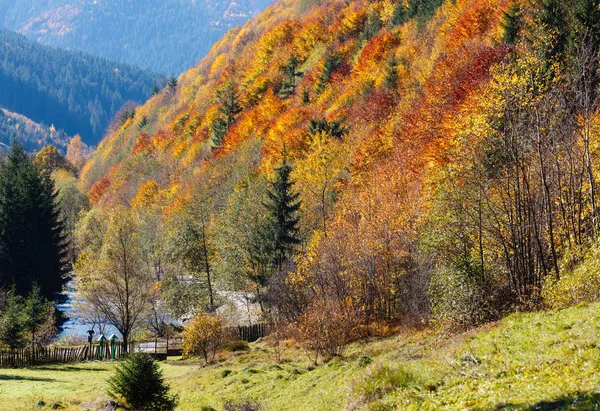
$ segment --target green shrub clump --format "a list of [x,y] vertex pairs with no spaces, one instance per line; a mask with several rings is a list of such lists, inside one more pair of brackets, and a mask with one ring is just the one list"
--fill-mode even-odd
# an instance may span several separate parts
[[226,411],[259,411],[263,409],[263,408],[259,403],[252,399],[246,399],[239,401],[230,401],[225,404],[223,410]]
[[127,356],[127,358],[116,367],[115,373],[108,381],[109,386],[108,393],[112,398],[124,400],[130,408],[135,410],[152,411],[169,411],[175,409],[177,402],[177,396],[170,394],[170,388],[165,382],[157,361],[153,359],[150,355],[143,353],[135,353]]
[[547,280],[543,290],[543,297],[545,302],[550,308],[557,309],[561,309],[583,303],[595,302],[600,300],[600,246],[594,246],[586,252],[581,264],[569,271],[564,271],[559,278],[550,278]]

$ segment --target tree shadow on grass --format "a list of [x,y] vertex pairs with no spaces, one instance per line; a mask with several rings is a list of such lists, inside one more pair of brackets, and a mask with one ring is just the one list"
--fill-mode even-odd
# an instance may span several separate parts
[[[510,411],[514,410],[527,411],[552,411],[556,410],[575,411],[600,411],[600,393],[576,393],[567,395],[554,400],[544,401],[534,404],[504,404],[493,408],[493,411]],[[483,411],[483,409],[478,410]]]
[[0,374],[0,381],[25,381],[46,382],[54,382],[57,380],[49,378],[29,377],[13,375],[6,375]]

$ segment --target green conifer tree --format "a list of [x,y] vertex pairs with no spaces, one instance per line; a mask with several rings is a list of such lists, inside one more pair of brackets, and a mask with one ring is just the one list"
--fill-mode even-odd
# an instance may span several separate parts
[[176,77],[175,76],[171,76],[167,84],[172,93],[174,93],[177,88],[178,84],[178,81]]
[[50,321],[52,320],[52,304],[42,297],[40,287],[36,284],[34,284],[30,292],[24,301],[23,305],[24,327],[31,337],[31,342],[32,352],[34,352],[36,339],[41,328]]
[[503,27],[504,29],[503,42],[507,44],[514,44],[518,39],[521,21],[521,12],[520,7],[517,3],[513,3],[509,8],[504,14],[504,18]]
[[299,194],[293,191],[294,182],[291,178],[292,168],[287,157],[285,150],[282,163],[275,168],[275,179],[270,182],[271,187],[267,194],[269,199],[265,205],[267,213],[267,223],[262,233],[263,244],[271,266],[276,269],[281,269],[286,260],[292,256],[295,249],[300,244],[299,225],[300,218],[298,214],[300,207]]
[[385,87],[393,91],[397,91],[399,83],[398,64],[397,59],[393,56],[388,62],[386,69],[385,75],[384,82]]
[[367,41],[377,34],[381,28],[381,20],[379,14],[374,11],[375,10],[370,10],[368,14],[364,29],[360,37],[360,41]]
[[242,109],[239,103],[239,98],[235,84],[231,81],[229,81],[219,88],[216,93],[216,98],[219,108],[218,108],[220,115],[215,121],[212,126],[213,132],[212,144],[213,149],[220,147],[225,136],[231,127],[235,122]]
[[392,24],[395,25],[399,25],[405,23],[407,20],[407,11],[403,3],[403,1],[399,1],[394,11],[394,13],[392,19]]
[[283,69],[284,78],[281,89],[279,92],[279,97],[282,99],[286,99],[295,93],[298,80],[298,78],[304,74],[298,70],[300,63],[296,56],[292,56]]
[[0,283],[6,287],[14,285],[16,294],[25,296],[31,288],[33,283],[37,282],[46,298],[52,301],[57,298],[65,281],[66,267],[66,246],[57,198],[57,193],[50,175],[39,170],[33,165],[20,145],[12,145],[8,157],[0,167]]
[[321,74],[318,79],[315,90],[317,94],[321,94],[326,88],[330,81],[332,76],[336,69],[340,67],[342,63],[340,56],[336,54],[332,54],[327,56],[324,62],[323,70]]
[[24,321],[23,310],[23,304],[21,296],[16,295],[14,289],[13,289],[7,293],[6,305],[2,311],[0,311],[0,342],[11,350],[19,349],[25,347]]

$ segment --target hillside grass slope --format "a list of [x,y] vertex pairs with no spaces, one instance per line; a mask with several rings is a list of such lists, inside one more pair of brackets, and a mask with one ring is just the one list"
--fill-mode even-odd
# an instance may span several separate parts
[[[450,337],[427,330],[402,333],[396,336],[358,343],[350,346],[345,356],[317,366],[308,361],[302,351],[292,346],[285,346],[282,363],[275,362],[271,346],[265,342],[250,344],[250,350],[236,353],[224,353],[217,363],[205,367],[194,361],[171,360],[161,365],[167,379],[180,398],[180,410],[221,409],[225,401],[253,398],[260,402],[266,410],[281,411],[312,410],[317,411],[354,410],[597,410],[600,406],[600,304],[590,304],[555,312],[541,312],[512,315],[501,321],[464,334]],[[101,406],[108,398],[105,393],[107,379],[113,368],[112,364],[86,363],[73,365],[40,367],[23,370],[0,370],[0,410],[29,410],[41,399],[48,409],[57,402],[70,411]]]

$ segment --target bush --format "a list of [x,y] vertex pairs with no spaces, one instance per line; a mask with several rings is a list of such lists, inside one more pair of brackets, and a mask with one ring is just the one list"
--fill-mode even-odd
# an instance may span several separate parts
[[543,296],[545,304],[554,309],[561,309],[582,303],[594,302],[600,300],[600,247],[594,246],[586,253],[582,263],[570,271],[563,273],[561,279],[551,278],[547,280],[543,290]]
[[252,399],[246,399],[237,402],[231,401],[227,402],[224,406],[223,411],[259,411],[263,409],[261,405]]
[[354,395],[357,396],[362,403],[369,403],[376,400],[381,400],[387,395],[399,389],[418,385],[418,382],[414,375],[400,367],[392,368],[386,365],[379,364],[372,368],[362,380],[354,386],[353,391]]
[[223,342],[224,332],[223,322],[222,318],[216,315],[202,315],[194,318],[184,329],[183,333],[184,353],[184,357],[197,355],[201,355],[207,364],[213,361],[217,353]]
[[230,352],[234,352],[247,351],[250,349],[248,342],[244,341],[236,341],[229,343],[224,346],[224,349]]
[[[457,331],[467,329],[497,319],[499,315],[495,308],[496,291],[493,286],[481,280],[482,276],[478,269],[456,268],[440,268],[432,275],[429,293],[431,301],[431,310],[432,322],[441,328]],[[471,266],[476,266],[474,262]]]
[[119,399],[123,399],[133,410],[166,411],[173,410],[177,404],[177,396],[169,394],[169,386],[165,384],[163,376],[158,364],[150,355],[143,353],[134,353],[127,356],[127,358],[116,367],[115,375],[108,380],[109,388],[108,393],[112,398]]
[[340,300],[319,299],[311,305],[301,317],[298,322],[299,343],[308,351],[311,358],[316,365],[320,357],[327,361],[337,356],[342,356],[347,345],[355,339],[357,326],[357,316],[350,304]]

